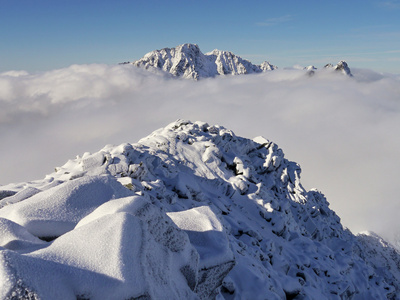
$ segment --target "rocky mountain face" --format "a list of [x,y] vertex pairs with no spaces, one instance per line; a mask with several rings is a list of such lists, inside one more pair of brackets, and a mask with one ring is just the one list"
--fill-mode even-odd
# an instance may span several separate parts
[[173,48],[165,48],[160,50],[156,50],[148,53],[142,58],[132,63],[134,65],[139,67],[160,69],[175,76],[197,80],[201,78],[214,77],[218,75],[235,75],[257,73],[276,69],[276,67],[267,62],[260,65],[254,65],[250,62],[230,52],[217,50],[204,54],[200,50],[198,45],[194,44],[184,44]]
[[[214,50],[208,53],[204,54],[200,51],[199,46],[195,44],[184,44],[173,48],[165,48],[147,53],[144,57],[131,63],[127,62],[122,64],[130,64],[147,69],[161,70],[168,73],[172,74],[173,76],[197,80],[204,78],[214,77],[220,75],[236,75],[260,73],[277,69],[278,67],[266,61],[259,65],[254,65],[249,61],[238,56],[228,51]],[[352,75],[350,69],[345,61],[341,61],[336,65],[329,64],[325,65],[325,69],[333,69],[351,77]],[[303,67],[307,75],[314,75],[317,69],[313,66]]]
[[206,123],[178,120],[144,138],[135,144],[110,145],[95,153],[86,153],[70,161],[42,180],[4,186],[0,192],[0,298],[5,299],[369,299],[400,299],[400,255],[394,248],[376,235],[368,233],[356,236],[342,226],[337,216],[322,193],[316,190],[305,191],[300,181],[301,166],[285,158],[283,151],[274,143],[261,137],[249,139],[236,136],[233,132],[221,126],[211,126]]
[[338,62],[334,67],[332,64],[328,64],[323,67],[326,69],[332,69],[336,71],[340,72],[345,75],[352,77],[353,76],[350,69],[348,65],[345,61],[341,60],[343,61]]

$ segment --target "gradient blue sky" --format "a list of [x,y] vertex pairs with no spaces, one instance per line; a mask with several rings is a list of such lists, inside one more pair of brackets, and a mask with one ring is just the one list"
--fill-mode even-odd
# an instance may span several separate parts
[[138,59],[151,50],[172,47],[188,42],[198,44],[204,53],[215,49],[228,50],[255,63],[267,60],[281,68],[297,64],[306,65],[312,64],[318,67],[344,59],[351,67],[364,68],[400,74],[400,1],[351,0],[339,1],[223,1],[138,1],[118,0],[114,1],[92,0],[0,0],[0,72],[11,70],[25,70],[33,72],[65,67],[72,64],[101,63],[111,64]]

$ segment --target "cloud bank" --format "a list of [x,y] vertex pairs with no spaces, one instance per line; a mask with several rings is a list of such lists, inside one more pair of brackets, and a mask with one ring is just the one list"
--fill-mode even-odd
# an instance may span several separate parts
[[322,71],[311,77],[298,70],[279,70],[262,74],[208,79],[197,82],[175,79],[129,66],[85,65],[74,65],[68,68],[37,74],[13,71],[0,74],[0,184],[32,180],[42,178],[69,159],[88,151],[95,152],[107,144],[133,143],[155,130],[179,118],[205,121],[211,124],[219,124],[231,129],[238,135],[250,138],[261,135],[277,143],[284,151],[288,159],[298,162],[303,168],[302,181],[307,190],[315,186],[326,195],[332,207],[342,219],[343,224],[354,232],[369,229],[391,239],[400,227],[398,215],[400,209],[398,193],[400,138],[400,76],[380,74],[367,70],[352,70],[354,79]]

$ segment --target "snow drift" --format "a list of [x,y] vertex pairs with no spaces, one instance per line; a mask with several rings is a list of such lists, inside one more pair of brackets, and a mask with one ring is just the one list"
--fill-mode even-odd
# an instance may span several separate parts
[[281,149],[274,143],[261,137],[251,140],[237,136],[231,131],[221,126],[210,126],[206,123],[178,120],[134,144],[109,145],[94,154],[86,153],[70,161],[42,180],[20,184],[11,184],[1,191],[0,226],[2,230],[0,241],[0,297],[4,299],[24,298],[29,299],[211,299],[356,299],[395,299],[400,297],[400,255],[393,247],[374,234],[354,235],[342,226],[339,218],[330,208],[323,194],[316,190],[306,191],[300,183],[300,166],[286,159]]

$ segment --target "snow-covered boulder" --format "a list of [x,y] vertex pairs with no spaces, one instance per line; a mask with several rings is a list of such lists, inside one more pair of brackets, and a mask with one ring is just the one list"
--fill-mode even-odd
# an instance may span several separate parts
[[78,222],[100,205],[112,199],[127,196],[133,194],[121,185],[114,177],[105,174],[97,176],[87,176],[70,181],[39,193],[38,191],[26,201],[21,201],[14,204],[5,206],[0,212],[0,217],[6,218],[24,227],[32,234],[43,239],[53,239],[73,229]]
[[1,231],[0,240],[0,247],[7,249],[16,251],[38,245],[43,245],[46,243],[27,231],[26,228],[7,219],[0,218],[0,233]]
[[200,257],[199,266],[199,280],[195,290],[200,296],[201,299],[207,299],[214,298],[218,288],[225,277],[233,267],[235,263],[235,258],[229,246],[229,241],[222,225],[214,213],[209,206],[202,206],[187,210],[178,212],[170,212],[168,215],[178,227],[184,230],[188,235],[191,244],[195,247],[198,252]]
[[3,266],[0,273],[3,283],[0,294],[3,300],[16,294],[20,296],[29,293],[41,299],[138,299],[142,297],[148,299],[197,299],[194,289],[197,281],[198,255],[185,233],[175,226],[173,222],[155,206],[141,197],[137,196],[112,200],[99,207],[74,229],[66,233],[47,245],[42,245],[42,249],[24,255],[2,252]]

